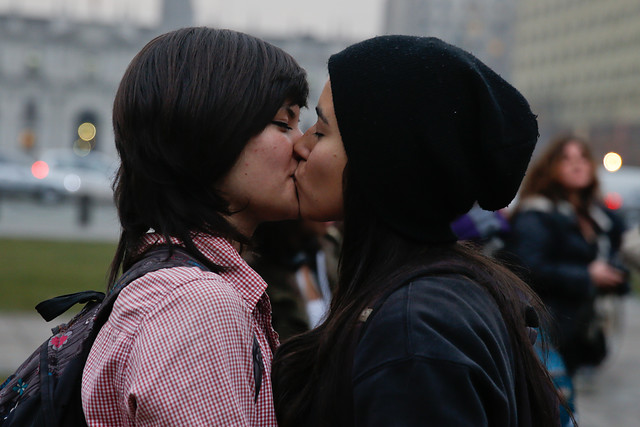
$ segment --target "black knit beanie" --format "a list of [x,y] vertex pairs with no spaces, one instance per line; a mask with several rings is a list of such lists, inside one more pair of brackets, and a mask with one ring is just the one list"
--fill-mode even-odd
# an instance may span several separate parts
[[518,91],[470,53],[435,38],[390,35],[377,37],[355,44],[329,58],[329,72],[335,112],[348,159],[348,186],[362,192],[382,220],[398,232],[412,239],[427,242],[445,242],[456,240],[449,223],[457,217],[469,211],[476,200],[485,210],[496,210],[507,206],[515,196],[524,175],[538,137],[537,121],[526,100]]

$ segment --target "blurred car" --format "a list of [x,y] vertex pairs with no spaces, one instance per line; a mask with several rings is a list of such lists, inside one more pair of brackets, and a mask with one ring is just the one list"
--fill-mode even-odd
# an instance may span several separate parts
[[28,196],[43,197],[47,192],[54,191],[41,183],[35,178],[31,172],[32,158],[21,152],[4,150],[0,152],[0,194],[4,196]]
[[117,167],[117,160],[103,153],[93,151],[85,155],[79,155],[71,149],[49,149],[41,152],[31,166],[32,173],[42,187],[53,188],[60,198],[85,196],[97,201],[113,201],[113,192],[111,186]]
[[640,167],[626,165],[614,172],[610,172],[601,167],[598,172],[602,194],[607,207],[618,212],[629,227],[634,225],[640,223]]

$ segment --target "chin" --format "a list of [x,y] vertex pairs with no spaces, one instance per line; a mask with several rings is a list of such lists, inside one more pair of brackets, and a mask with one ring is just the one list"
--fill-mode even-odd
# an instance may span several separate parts
[[343,218],[342,211],[335,209],[331,209],[320,207],[305,207],[301,206],[300,210],[302,219],[321,222],[334,221],[341,221]]
[[288,201],[269,206],[262,206],[262,208],[258,210],[254,210],[257,214],[256,216],[260,222],[268,222],[288,220],[293,219],[297,219],[299,215],[299,211],[297,199],[294,201]]
[[272,218],[269,220],[274,221],[282,221],[287,220],[298,219],[299,217],[299,213],[297,205],[294,208],[286,210],[284,210],[280,212]]

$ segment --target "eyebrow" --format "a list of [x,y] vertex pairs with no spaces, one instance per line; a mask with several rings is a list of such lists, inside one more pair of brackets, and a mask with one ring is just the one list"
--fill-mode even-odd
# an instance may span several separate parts
[[291,106],[287,106],[285,107],[284,107],[290,119],[295,117],[295,115],[296,115]]
[[320,119],[326,124],[329,125],[328,119],[326,117],[323,113],[321,108],[318,105],[315,109],[318,117]]

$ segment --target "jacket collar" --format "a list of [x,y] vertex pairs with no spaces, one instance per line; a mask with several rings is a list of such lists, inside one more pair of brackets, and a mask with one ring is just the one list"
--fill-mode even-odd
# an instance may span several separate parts
[[[521,202],[520,211],[535,211],[547,213],[553,213],[554,211],[572,219],[576,219],[576,214],[573,205],[567,201],[563,200],[554,203],[553,201],[543,196],[538,195],[526,198]],[[596,204],[592,204],[589,208],[589,213],[592,219],[602,231],[607,232],[612,229],[613,223],[602,207]]]

